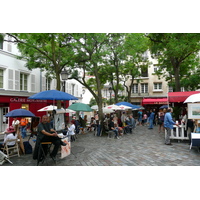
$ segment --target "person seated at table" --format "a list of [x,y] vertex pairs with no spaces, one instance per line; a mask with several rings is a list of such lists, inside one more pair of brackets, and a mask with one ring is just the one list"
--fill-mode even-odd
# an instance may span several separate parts
[[[42,116],[42,121],[39,125],[38,123],[38,128],[37,132],[38,132],[36,143],[33,155],[33,159],[38,159],[39,147],[40,143],[43,142],[52,142],[54,144],[54,148],[50,155],[53,160],[57,159],[56,158],[57,153],[60,146],[61,145],[65,146],[67,145],[63,142],[61,140],[58,136],[57,132],[52,128],[50,122],[49,124],[49,119],[47,115],[43,115],[45,116]],[[47,147],[46,146],[45,148],[46,144],[43,148],[46,154],[47,151]]]
[[200,122],[199,124],[198,122],[197,127],[195,131],[196,133],[200,133]]
[[130,127],[130,122],[129,117],[126,117],[125,121],[125,125],[124,129],[126,134],[129,133],[130,133],[130,129],[129,125]]
[[92,131],[92,127],[95,132],[96,128],[96,121],[94,117],[91,118],[90,126],[88,128],[89,131]]
[[109,119],[111,120],[110,123],[110,130],[112,130],[115,134],[115,139],[119,139],[118,135],[118,131],[117,124],[114,123],[114,119],[113,118]]
[[7,142],[8,139],[9,140],[17,139],[17,135],[15,130],[13,126],[10,126],[10,127],[6,129],[4,136],[4,142],[2,143],[0,143],[0,149],[3,149],[3,146],[4,148],[6,141],[7,143],[8,148],[9,147],[11,147],[15,146],[15,141]]

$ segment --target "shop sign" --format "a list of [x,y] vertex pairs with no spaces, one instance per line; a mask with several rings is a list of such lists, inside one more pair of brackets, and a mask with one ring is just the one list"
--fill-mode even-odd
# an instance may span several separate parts
[[10,98],[10,102],[23,103],[28,103],[35,102],[33,103],[40,102],[47,102],[47,100],[41,100],[29,99],[23,98],[13,97],[15,98]]

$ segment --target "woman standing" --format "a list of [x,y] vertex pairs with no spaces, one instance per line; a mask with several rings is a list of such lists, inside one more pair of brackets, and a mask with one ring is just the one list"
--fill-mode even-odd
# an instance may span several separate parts
[[159,133],[162,132],[160,131],[164,132],[164,113],[162,112],[160,112],[158,118],[159,131],[158,129]]

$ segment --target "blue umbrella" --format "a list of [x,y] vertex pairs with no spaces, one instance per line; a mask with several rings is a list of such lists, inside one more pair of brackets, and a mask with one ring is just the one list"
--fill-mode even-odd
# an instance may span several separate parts
[[117,106],[122,105],[123,105],[131,107],[133,109],[139,109],[142,107],[139,105],[134,105],[128,102],[119,102],[115,105],[119,105]]
[[166,109],[170,106],[168,105],[164,105],[162,106],[158,109],[162,109],[166,108]]
[[33,99],[48,100],[78,100],[78,98],[76,98],[76,97],[72,95],[61,91],[55,90],[46,90],[48,91],[43,91],[33,95],[28,98],[29,99]]
[[17,109],[13,110],[9,112],[4,116],[7,117],[14,117],[12,118],[17,117],[35,117],[35,115],[31,112],[25,109]]

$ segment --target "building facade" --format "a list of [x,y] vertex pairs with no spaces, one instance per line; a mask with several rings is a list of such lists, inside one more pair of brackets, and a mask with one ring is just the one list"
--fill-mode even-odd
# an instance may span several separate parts
[[[133,104],[146,106],[150,105],[150,106],[154,105],[167,104],[167,95],[169,90],[168,85],[164,78],[163,77],[159,77],[154,73],[158,70],[159,66],[157,60],[151,58],[150,53],[151,52],[147,52],[147,55],[151,64],[150,65],[147,69],[146,71],[142,72],[142,76],[134,80],[134,83],[132,88],[131,99],[131,103]],[[127,85],[130,85],[130,79],[127,83]],[[137,82],[138,80],[139,78],[139,83]]]
[[[39,69],[28,70],[26,67],[26,61],[17,59],[17,56],[21,54],[18,50],[16,45],[11,42],[1,41],[0,39],[0,131],[4,131],[9,124],[11,119],[4,117],[6,113],[14,109],[24,108],[31,111],[37,116],[41,117],[45,113],[36,111],[45,106],[53,104],[53,102],[49,100],[31,100],[27,98],[36,93],[43,91],[52,89],[56,89],[56,80],[54,79],[47,78],[45,72],[43,72]],[[82,86],[75,81],[71,80],[66,81],[65,87],[65,91],[77,97],[81,100],[82,90]],[[13,39],[5,35],[5,39],[10,41]],[[64,106],[68,106],[71,102],[66,101]]]

